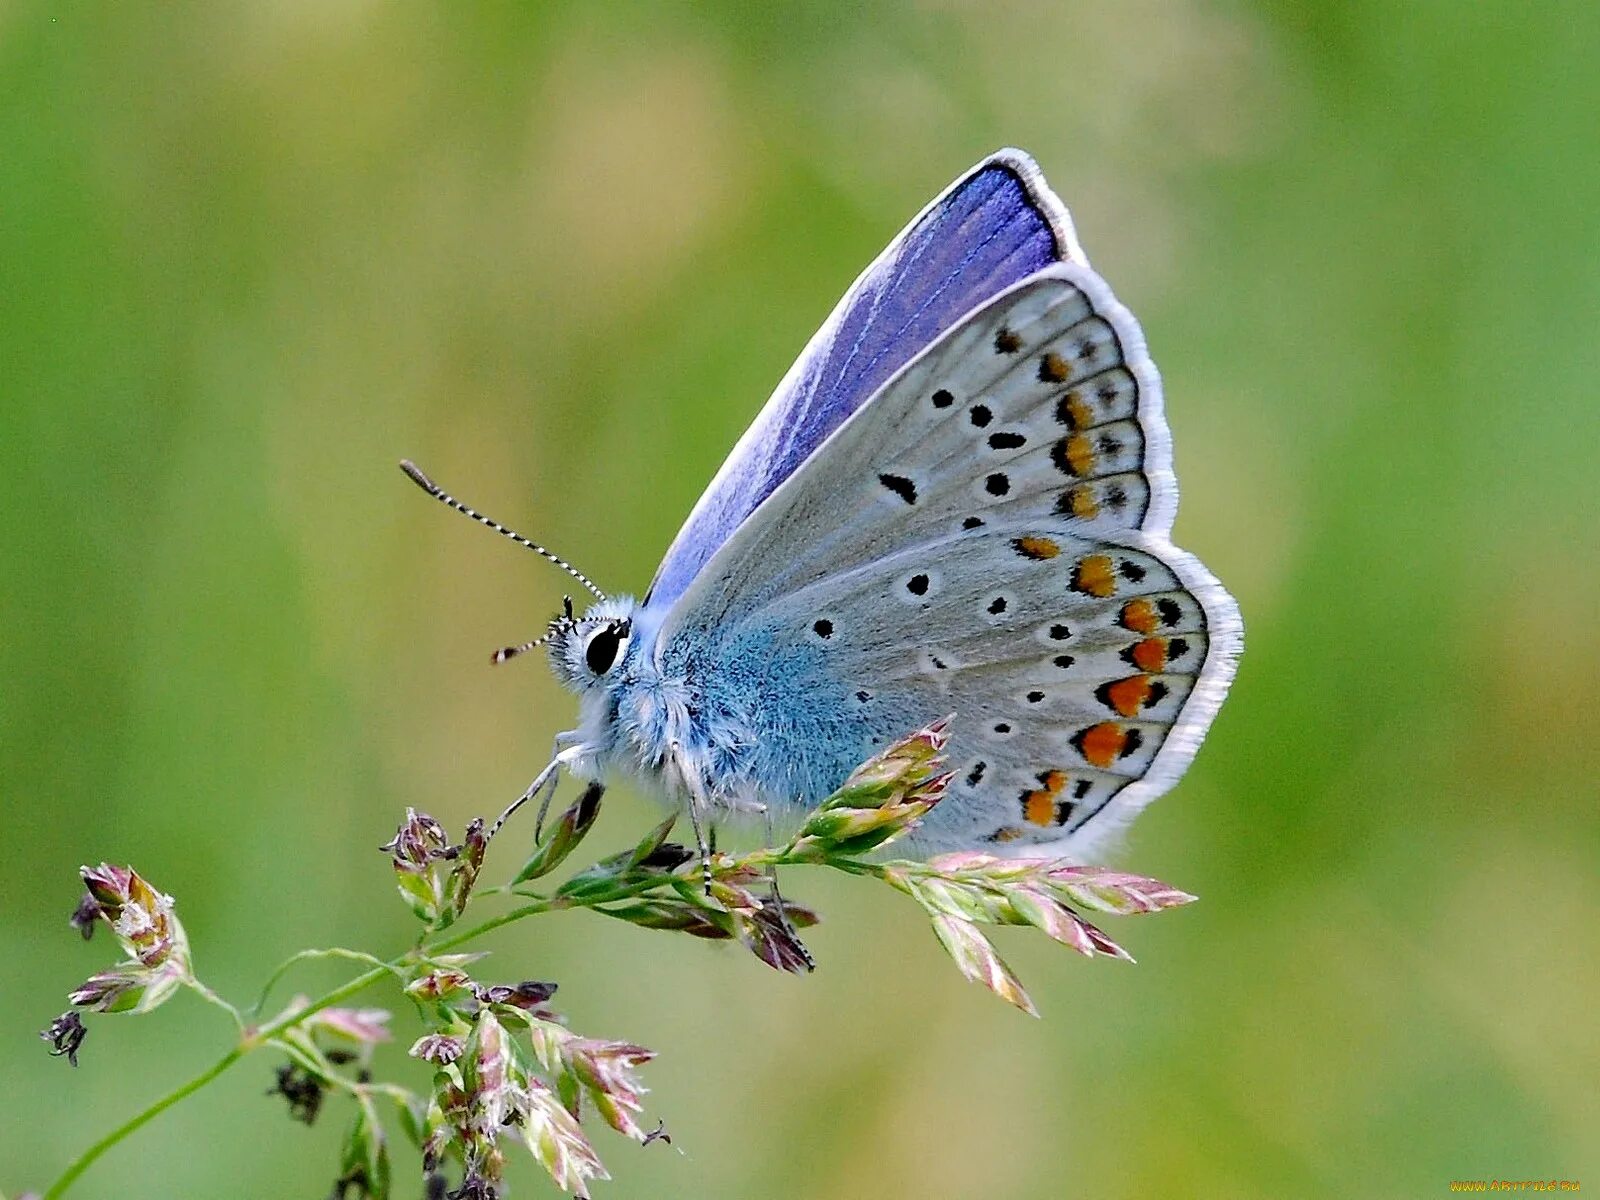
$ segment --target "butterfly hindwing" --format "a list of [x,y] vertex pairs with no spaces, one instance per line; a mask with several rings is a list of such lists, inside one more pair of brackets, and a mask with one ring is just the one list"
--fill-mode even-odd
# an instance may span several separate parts
[[1193,746],[1185,741],[1166,749],[1200,680],[1217,667],[1207,609],[1147,536],[1137,531],[1099,538],[1077,536],[1070,521],[1048,518],[1026,524],[998,523],[916,544],[850,572],[828,576],[751,614],[746,623],[772,630],[777,654],[788,641],[820,646],[831,675],[860,683],[847,704],[859,722],[885,738],[953,712],[949,758],[957,780],[925,832],[932,849],[988,844],[1021,848],[1071,838],[1135,782],[1150,777],[1159,763],[1172,775]]
[[1208,572],[1166,540],[1176,499],[1158,381],[1136,323],[1089,268],[1071,263],[1049,267],[978,308],[907,366],[810,456],[731,537],[672,611],[662,634],[693,626],[698,636],[744,643],[755,629],[776,644],[820,643],[825,669],[856,708],[849,717],[881,741],[953,712],[951,755],[960,782],[922,829],[927,848],[1049,845],[1076,852],[1170,786],[1186,766],[1227,687],[1239,641],[1237,608]]

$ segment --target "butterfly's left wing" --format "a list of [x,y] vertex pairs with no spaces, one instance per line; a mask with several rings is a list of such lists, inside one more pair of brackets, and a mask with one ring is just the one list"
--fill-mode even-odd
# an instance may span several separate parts
[[[666,618],[660,643],[705,646],[707,663],[732,672],[751,648],[809,671],[792,704],[817,732],[804,751],[836,773],[862,751],[953,712],[950,756],[959,781],[922,828],[923,849],[987,846],[1082,854],[1175,782],[1192,757],[1228,687],[1242,636],[1237,607],[1207,570],[1167,540],[1176,500],[1158,377],[1135,321],[1088,267],[1058,263],[971,312],[847,420],[729,539]],[[758,738],[793,736],[776,727],[751,731]],[[788,720],[780,704],[766,722]]]
[[920,213],[862,273],[812,339],[718,472],[666,553],[645,602],[661,610],[676,601],[727,537],[838,427],[914,356],[973,308],[1047,264],[1065,260],[1085,262],[1065,207],[1048,187],[1033,160],[1019,150],[1001,150],[976,165]]

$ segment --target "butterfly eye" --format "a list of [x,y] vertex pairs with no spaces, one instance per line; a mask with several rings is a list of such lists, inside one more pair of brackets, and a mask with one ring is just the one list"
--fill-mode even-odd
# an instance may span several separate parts
[[605,624],[588,637],[585,643],[584,654],[586,665],[596,675],[604,675],[618,660],[631,632],[631,622],[624,621]]

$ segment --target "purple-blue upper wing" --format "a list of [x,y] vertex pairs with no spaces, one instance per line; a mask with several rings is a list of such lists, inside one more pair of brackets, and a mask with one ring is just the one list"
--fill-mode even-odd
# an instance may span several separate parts
[[1028,155],[1003,151],[981,162],[924,210],[861,275],[802,354],[724,464],[668,550],[645,601],[654,608],[672,605],[729,535],[854,411],[899,369],[976,306],[1043,267],[1065,259],[1084,262],[1066,212]]

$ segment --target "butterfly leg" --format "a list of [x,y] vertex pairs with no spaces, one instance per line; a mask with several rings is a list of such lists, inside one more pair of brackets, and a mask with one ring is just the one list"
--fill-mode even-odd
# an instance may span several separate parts
[[541,840],[543,823],[560,774],[560,769],[580,757],[583,747],[579,745],[569,745],[564,749],[560,749],[563,738],[570,740],[570,735],[559,735],[552,758],[518,799],[512,802],[494,823],[487,836],[492,839],[513,814],[530,801],[544,793],[537,817],[535,831],[535,843]]
[[686,800],[686,804],[701,864],[704,892],[709,897],[712,883],[711,857],[714,852],[714,826],[711,835],[713,840],[709,842],[706,835],[709,811],[709,805],[704,794],[699,775],[688,763],[679,742],[672,741],[668,757]]
[[[800,939],[789,918],[786,906],[779,888],[777,864],[767,866],[769,889],[769,902],[772,906],[782,932],[804,960],[807,971],[814,971],[816,966],[815,960]],[[776,842],[772,810],[769,805],[763,808],[765,822],[766,846],[773,846]]]
[[[688,807],[691,824],[695,839],[701,866],[704,893],[710,897],[712,884],[711,859],[714,850],[706,835],[702,814],[702,804],[698,797],[691,797]],[[714,841],[715,831],[713,827],[711,836]]]

